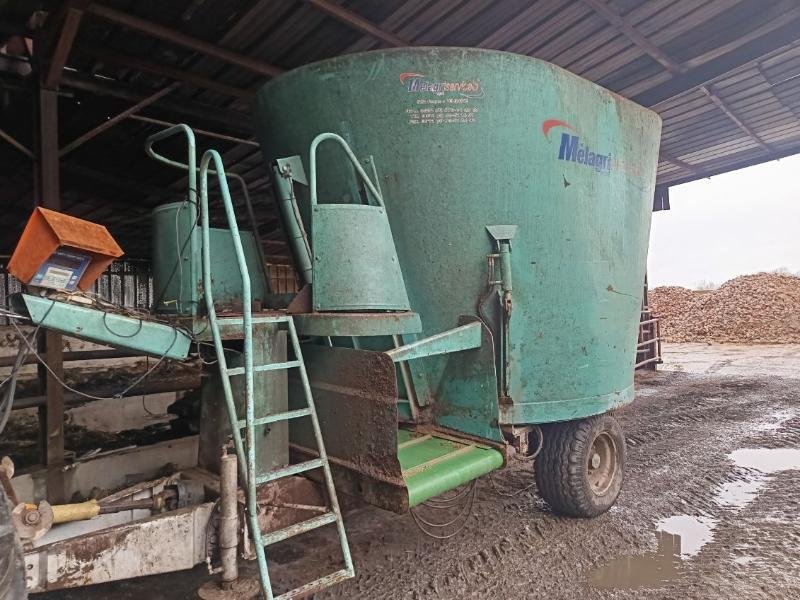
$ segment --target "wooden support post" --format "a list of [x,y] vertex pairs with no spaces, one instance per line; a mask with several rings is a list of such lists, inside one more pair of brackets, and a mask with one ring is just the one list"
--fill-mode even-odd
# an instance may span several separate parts
[[[45,411],[39,411],[40,439],[43,445],[42,458],[47,468],[47,498],[49,502],[65,502],[64,464],[64,399],[63,388],[56,378],[63,379],[63,349],[62,336],[55,332],[48,331],[40,333],[39,348],[44,350],[44,356],[50,370],[39,367],[39,380],[43,383],[46,396]],[[40,86],[38,95],[37,126],[37,157],[35,174],[38,197],[34,200],[41,206],[56,210],[61,209],[60,192],[58,142],[58,95],[56,91],[46,89]]]
[[47,89],[57,89],[59,84],[62,72],[67,60],[83,15],[83,9],[70,7],[66,9],[66,13],[60,34],[47,71],[42,82],[43,87]]

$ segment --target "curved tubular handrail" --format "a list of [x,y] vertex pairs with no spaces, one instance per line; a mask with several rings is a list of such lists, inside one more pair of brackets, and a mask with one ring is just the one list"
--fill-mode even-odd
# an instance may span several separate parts
[[[243,296],[243,313],[244,353],[246,380],[246,398],[252,398],[254,391],[252,345],[252,315],[250,279],[224,169],[219,152],[209,149],[204,154],[199,168],[200,182],[200,212],[202,239],[202,265],[205,300],[211,331],[219,331],[211,283],[210,229],[208,203],[208,182],[209,164],[213,160],[217,177],[228,222],[233,240],[237,263],[242,280]],[[233,397],[229,377],[223,375],[220,379],[223,386],[227,409],[236,451],[239,456],[245,456],[240,430],[237,425],[239,421],[235,406],[226,400]],[[226,373],[227,363],[221,338],[214,334],[213,340],[221,372]],[[247,464],[240,462],[240,474],[245,482],[255,481],[255,475],[248,472]],[[253,402],[247,402],[248,411],[247,422],[252,423],[253,415],[249,414],[253,409]],[[249,450],[253,455],[247,463],[254,464],[254,446],[251,442]],[[248,425],[248,435],[253,441],[253,433]]]
[[311,206],[317,206],[316,152],[319,145],[326,140],[331,140],[337,142],[344,150],[357,172],[364,182],[369,190],[377,200],[380,206],[385,208],[384,202],[381,194],[376,187],[363,168],[347,143],[342,137],[334,133],[329,133],[318,134],[312,142],[310,149],[309,180],[310,190],[310,198]]
[[[194,133],[188,125],[184,124],[177,124],[155,133],[148,137],[145,143],[145,152],[152,158],[173,167],[187,170],[189,182],[189,202],[196,205],[197,201],[197,193],[196,176],[197,172],[196,159],[196,145]],[[188,164],[181,163],[168,158],[156,152],[153,148],[153,143],[183,132],[187,139],[188,153]]]
[[[197,185],[196,180],[198,169],[196,159],[196,150],[195,137],[191,128],[185,124],[177,124],[158,132],[148,137],[145,143],[145,152],[153,159],[173,167],[187,171],[189,182],[189,202],[196,204],[197,200]],[[179,132],[184,132],[188,140],[188,163],[183,163],[169,158],[156,152],[152,147],[154,142],[170,137]],[[265,280],[271,291],[271,284],[266,269],[266,259],[248,187],[243,177],[235,173],[224,173],[225,176],[238,181],[241,186],[253,233],[257,242],[257,249],[264,273]],[[210,169],[209,173],[216,174],[216,170]]]

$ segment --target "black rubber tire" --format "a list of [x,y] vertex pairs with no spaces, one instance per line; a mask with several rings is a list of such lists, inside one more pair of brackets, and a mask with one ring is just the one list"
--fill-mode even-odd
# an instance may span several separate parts
[[[543,444],[535,463],[535,476],[540,495],[556,513],[566,516],[584,518],[595,517],[607,511],[615,502],[623,484],[625,464],[625,438],[621,427],[615,418],[606,414],[579,420],[543,425]],[[613,458],[614,471],[608,476],[607,486],[599,493],[592,485],[589,474],[589,465],[594,453],[593,446],[599,435],[607,444],[612,441],[614,448],[608,452]]]
[[7,499],[4,490],[0,485],[0,599],[7,600],[24,600],[28,597],[25,582],[25,574],[21,546],[11,519],[11,512],[13,508]]

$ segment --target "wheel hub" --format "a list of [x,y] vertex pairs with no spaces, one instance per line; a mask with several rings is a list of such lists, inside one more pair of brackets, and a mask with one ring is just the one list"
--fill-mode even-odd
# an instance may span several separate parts
[[616,444],[612,436],[605,432],[601,432],[594,440],[591,448],[587,467],[588,471],[588,480],[594,492],[599,495],[606,493],[613,483],[618,470],[618,460]]

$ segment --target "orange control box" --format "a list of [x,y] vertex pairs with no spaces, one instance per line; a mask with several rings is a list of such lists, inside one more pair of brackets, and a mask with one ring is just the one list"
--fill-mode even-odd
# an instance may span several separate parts
[[122,250],[104,226],[41,207],[37,207],[31,216],[8,264],[8,272],[26,284],[66,291],[87,290],[114,260],[124,255]]

